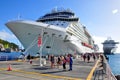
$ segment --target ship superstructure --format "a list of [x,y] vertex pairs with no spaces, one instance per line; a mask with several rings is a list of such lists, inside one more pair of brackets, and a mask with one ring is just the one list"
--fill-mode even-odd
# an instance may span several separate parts
[[109,38],[102,43],[103,44],[103,48],[104,54],[113,54],[116,50],[117,46],[115,45],[120,43],[118,42],[116,42],[110,38]]
[[[75,52],[79,54],[89,52],[93,52],[94,50],[93,51],[94,42],[91,36],[84,25],[83,25],[79,22],[79,18],[75,16],[75,14],[69,9],[53,9],[51,12],[46,14],[38,19],[39,20],[33,21],[21,20],[11,21],[6,24],[9,29],[13,32],[23,45],[26,50],[27,53],[35,53],[35,54],[40,52],[41,49],[43,54],[44,55],[49,54],[53,54],[60,55],[69,53],[74,54]],[[42,48],[39,48],[37,45],[38,36],[41,36],[42,40]]]

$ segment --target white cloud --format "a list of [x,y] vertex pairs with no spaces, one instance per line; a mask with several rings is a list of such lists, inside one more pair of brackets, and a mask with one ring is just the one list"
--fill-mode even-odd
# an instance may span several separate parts
[[118,13],[118,9],[115,9],[111,12],[114,14]]
[[4,30],[1,30],[0,33],[0,39],[10,42],[12,42],[19,45],[21,43],[19,41],[14,34],[8,32]]
[[102,43],[105,42],[103,41],[107,39],[103,37],[93,36],[93,38],[95,42],[95,44],[97,44],[99,48],[99,51],[102,52],[103,52],[103,47]]
[[0,39],[7,40],[5,41],[12,42],[18,45],[22,48],[23,48],[22,44],[21,44],[14,34],[10,33],[6,32],[8,31],[2,30],[0,32]]
[[9,40],[16,39],[16,37],[12,34],[9,33],[4,30],[1,30],[0,33],[0,38],[4,40]]

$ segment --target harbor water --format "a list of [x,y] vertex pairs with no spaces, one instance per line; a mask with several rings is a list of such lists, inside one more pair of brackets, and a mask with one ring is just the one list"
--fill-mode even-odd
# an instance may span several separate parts
[[12,52],[8,53],[4,52],[0,52],[0,61],[15,60],[18,59],[21,54],[21,52]]
[[118,53],[117,53],[113,55],[108,55],[109,59],[108,63],[109,63],[110,66],[113,73],[113,74],[118,75],[120,75],[120,54]]

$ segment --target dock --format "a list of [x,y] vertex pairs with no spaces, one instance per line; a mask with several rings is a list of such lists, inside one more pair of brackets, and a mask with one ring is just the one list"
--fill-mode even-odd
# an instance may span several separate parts
[[[73,69],[72,71],[68,71],[69,67],[68,63],[66,66],[68,68],[65,70],[64,71],[62,65],[59,66],[59,68],[56,66],[53,68],[50,67],[50,62],[48,61],[46,61],[46,64],[41,67],[39,64],[39,59],[37,60],[32,60],[32,63],[31,63],[28,61],[1,61],[0,64],[0,80],[116,80],[114,76],[109,75],[109,77],[103,70],[103,68],[98,68],[98,64],[99,60],[94,61],[92,58],[88,64],[87,60],[85,63],[82,59],[73,59]],[[10,68],[11,70],[9,71],[8,69]],[[110,75],[110,72],[109,73]]]

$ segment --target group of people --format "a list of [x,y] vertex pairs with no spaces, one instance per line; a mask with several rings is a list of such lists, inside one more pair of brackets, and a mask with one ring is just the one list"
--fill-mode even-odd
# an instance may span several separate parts
[[92,57],[95,62],[96,58],[96,55],[95,54],[87,53],[80,56],[82,57],[85,63],[86,59],[89,64],[91,57]]
[[63,66],[63,70],[66,70],[66,65],[68,62],[69,66],[69,71],[72,71],[72,63],[73,65],[72,55],[70,54],[63,56],[57,56],[51,55],[49,59],[51,63],[51,68],[54,68],[56,65],[59,69],[60,64],[61,65]]

